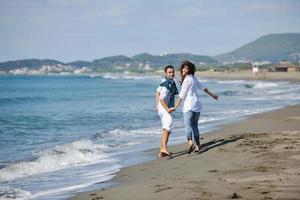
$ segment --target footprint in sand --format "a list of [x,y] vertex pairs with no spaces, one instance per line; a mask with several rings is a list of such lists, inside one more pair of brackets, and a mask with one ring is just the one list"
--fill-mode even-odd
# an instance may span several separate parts
[[167,186],[163,184],[164,185],[156,185],[156,187],[159,187],[153,192],[156,193],[166,190],[172,189],[172,187],[168,186]]

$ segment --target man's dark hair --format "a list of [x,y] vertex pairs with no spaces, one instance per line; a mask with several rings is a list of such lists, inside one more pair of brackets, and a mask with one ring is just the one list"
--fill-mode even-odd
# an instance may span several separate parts
[[174,67],[171,65],[167,65],[164,70],[166,73],[167,71],[167,69],[170,68],[174,70]]

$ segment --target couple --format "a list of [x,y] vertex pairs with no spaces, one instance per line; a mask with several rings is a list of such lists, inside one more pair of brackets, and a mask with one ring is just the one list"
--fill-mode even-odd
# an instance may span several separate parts
[[176,85],[173,79],[175,75],[174,67],[171,65],[165,66],[165,77],[162,81],[160,85],[157,89],[156,96],[157,109],[159,116],[161,119],[162,127],[163,131],[160,143],[160,150],[158,156],[159,158],[167,156],[171,158],[172,156],[168,150],[167,143],[173,127],[173,121],[171,113],[176,110],[183,101],[183,114],[185,127],[187,136],[188,148],[187,152],[190,153],[193,151],[195,152],[199,152],[200,146],[200,142],[198,124],[199,119],[202,108],[199,91],[202,90],[211,96],[213,99],[218,100],[218,96],[214,94],[210,91],[201,83],[197,79],[194,75],[196,70],[195,65],[189,61],[184,61],[181,66],[180,71],[182,79],[181,82],[181,90],[177,101],[175,104],[175,96],[178,92]]

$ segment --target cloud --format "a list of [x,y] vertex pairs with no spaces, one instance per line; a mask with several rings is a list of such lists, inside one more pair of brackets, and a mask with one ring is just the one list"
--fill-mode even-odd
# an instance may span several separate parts
[[103,17],[118,17],[127,16],[131,14],[133,12],[130,9],[122,5],[118,4],[113,4],[108,7],[99,9],[97,13],[98,16]]
[[189,19],[202,17],[206,17],[212,14],[211,10],[205,9],[200,7],[192,6],[188,6],[184,7],[177,12],[177,15],[179,15],[179,17]]
[[81,0],[48,0],[49,4],[57,6],[67,6],[77,4],[85,3],[87,1]]
[[255,12],[266,12],[270,13],[284,11],[288,8],[284,5],[282,5],[278,3],[270,2],[258,2],[256,3],[247,5],[246,7],[245,5],[245,9],[246,11]]

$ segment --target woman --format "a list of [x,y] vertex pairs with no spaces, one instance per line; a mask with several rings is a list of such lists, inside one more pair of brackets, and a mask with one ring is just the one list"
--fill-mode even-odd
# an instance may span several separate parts
[[[196,70],[195,66],[192,62],[186,61],[182,63],[180,71],[181,71],[182,80],[181,83],[182,85],[178,100],[177,101],[174,108],[177,109],[183,100],[183,110],[184,122],[187,136],[188,148],[188,153],[191,153],[194,149],[194,152],[198,152],[200,148],[199,131],[198,127],[198,123],[200,115],[202,108],[199,91],[202,90],[211,96],[213,99],[218,100],[218,96],[214,94],[210,91],[201,83],[197,79],[194,75]],[[192,139],[192,135],[194,136]]]

